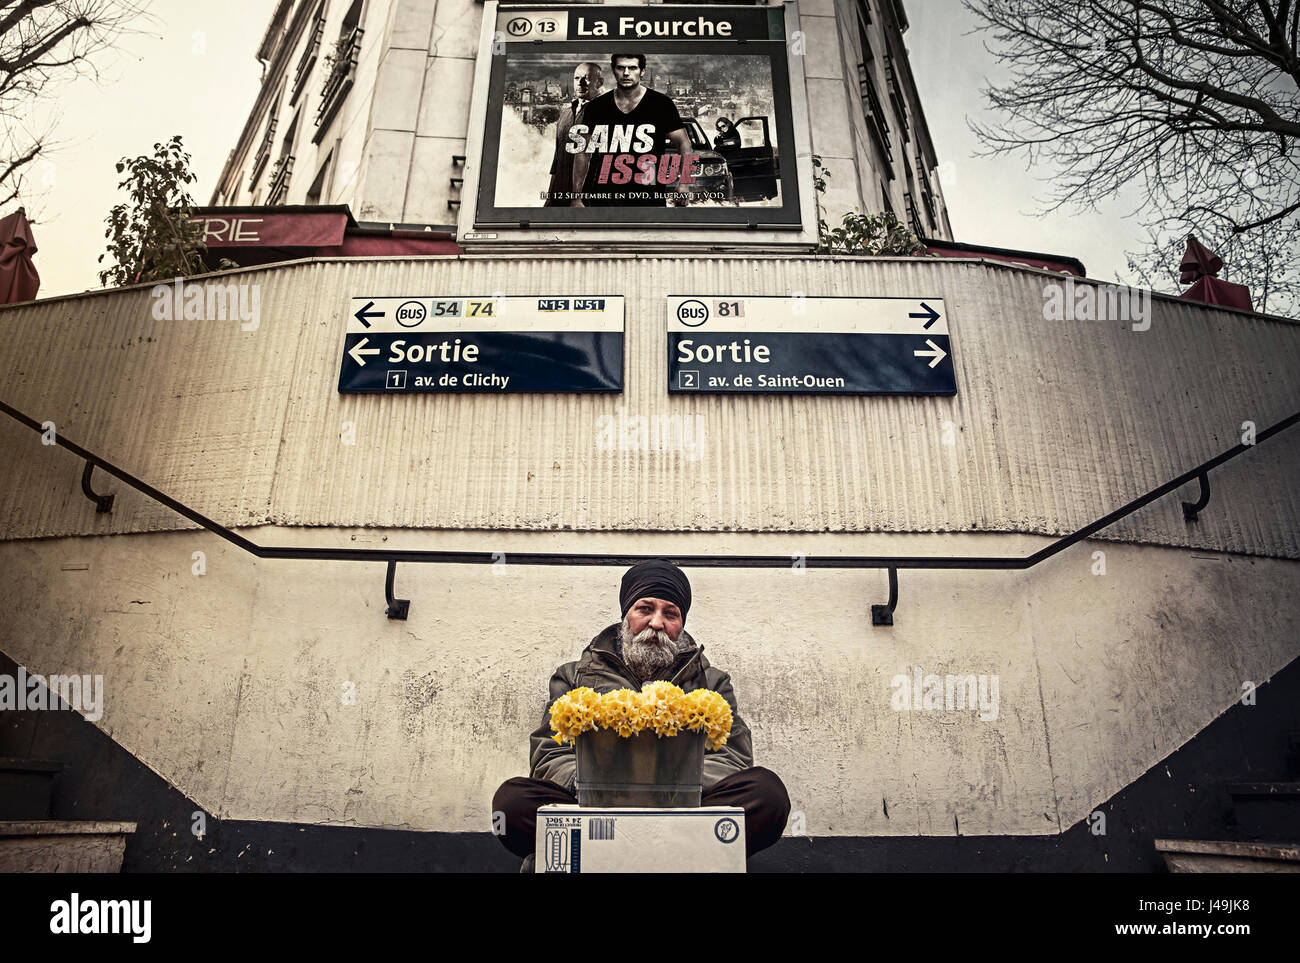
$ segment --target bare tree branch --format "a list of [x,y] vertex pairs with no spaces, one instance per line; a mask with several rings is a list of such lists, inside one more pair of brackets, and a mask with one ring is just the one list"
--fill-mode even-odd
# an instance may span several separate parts
[[48,132],[20,137],[28,114],[48,115],[49,104],[54,104],[58,85],[86,74],[97,75],[95,59],[116,45],[138,19],[147,19],[141,0],[0,0],[0,123],[4,129],[4,143],[0,145],[0,189],[7,193],[6,201],[26,196],[20,175],[38,156],[49,152]]
[[1149,227],[1154,251],[1193,233],[1227,255],[1253,258],[1270,299],[1285,298],[1298,268],[1277,252],[1293,250],[1300,207],[1300,55],[1300,4],[1293,0],[963,0],[982,23],[986,47],[1011,72],[1009,81],[986,86],[984,93],[1000,119],[993,124],[968,123],[984,145],[983,155],[1023,154],[1030,165],[1042,165],[1050,189],[1045,210],[1097,207],[1120,194],[1137,199],[1135,213]]

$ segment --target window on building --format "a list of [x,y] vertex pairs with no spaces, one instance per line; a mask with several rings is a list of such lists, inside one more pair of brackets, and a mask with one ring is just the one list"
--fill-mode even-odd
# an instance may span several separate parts
[[905,215],[908,225],[912,231],[919,236],[925,236],[925,230],[911,192],[904,192],[904,201]]
[[308,31],[306,45],[296,67],[291,92],[290,104],[295,105],[319,58],[324,37],[326,5],[325,0],[320,1]]
[[894,179],[892,150],[889,141],[889,127],[878,95],[875,74],[875,55],[868,27],[872,23],[869,6],[865,0],[860,0],[857,7],[858,40],[862,59],[857,65],[860,91],[864,115],[870,135],[880,153],[884,168],[890,180]]
[[896,62],[892,54],[887,51],[885,55],[885,64],[888,96],[893,107],[903,141],[907,142],[910,138],[908,121],[904,96]]
[[324,80],[316,120],[316,131],[312,142],[320,142],[353,85],[364,31],[361,26],[364,10],[364,0],[354,0],[344,15],[337,38],[324,55]]
[[939,222],[937,215],[935,200],[930,175],[919,152],[916,158],[917,172],[917,180],[920,188],[922,204],[922,211],[930,227],[937,230]]
[[869,21],[864,22],[860,19],[858,21],[858,36],[862,57],[862,63],[869,65],[873,63],[874,59],[874,52],[868,30]]
[[360,27],[364,5],[364,0],[353,0],[343,18],[340,29],[339,37],[341,39]]
[[301,114],[301,110],[295,113],[291,123],[281,143],[281,148],[278,157],[281,159],[294,153],[294,143]]
[[322,198],[326,196],[327,183],[334,155],[332,150],[322,165],[306,194],[305,203],[311,205],[318,205],[323,203]]
[[268,181],[268,204],[272,205],[285,203],[294,164],[294,150],[296,135],[301,115],[301,109],[294,116],[282,140],[278,157]]
[[284,87],[275,96],[267,116],[267,124],[254,157],[249,183],[250,191],[256,183],[261,172],[265,166],[274,147],[280,105]]
[[884,168],[890,180],[894,179],[892,150],[890,144],[888,123],[876,89],[875,79],[869,64],[859,64],[859,86],[868,130],[882,157]]

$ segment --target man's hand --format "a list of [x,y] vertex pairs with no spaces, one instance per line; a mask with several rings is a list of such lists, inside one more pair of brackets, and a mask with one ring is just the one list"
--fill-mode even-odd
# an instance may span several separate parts
[[[573,170],[571,184],[575,194],[579,194],[583,191],[592,155],[584,152],[575,154],[573,160]],[[586,207],[579,195],[570,201],[570,207]]]

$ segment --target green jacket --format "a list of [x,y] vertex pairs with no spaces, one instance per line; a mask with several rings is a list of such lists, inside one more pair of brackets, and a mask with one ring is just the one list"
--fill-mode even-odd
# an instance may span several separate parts
[[[637,690],[641,687],[630,669],[616,654],[615,642],[621,623],[615,623],[604,630],[586,647],[579,660],[561,665],[550,679],[549,696],[539,727],[530,735],[530,777],[549,780],[574,793],[576,777],[576,761],[573,743],[557,744],[550,723],[550,708],[556,699],[572,689],[587,686],[600,693],[626,688]],[[732,727],[726,745],[715,751],[705,750],[702,789],[707,792],[725,777],[753,766],[751,734],[739,714],[729,675],[713,667],[703,655],[703,648],[683,629],[679,637],[692,647],[679,654],[673,663],[653,678],[668,680],[687,692],[701,687],[717,691],[732,708]]]

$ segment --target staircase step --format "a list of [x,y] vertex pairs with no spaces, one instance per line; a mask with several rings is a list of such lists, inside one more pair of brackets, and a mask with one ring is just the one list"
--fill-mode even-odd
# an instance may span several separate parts
[[1300,843],[1263,843],[1214,840],[1181,840],[1155,839],[1154,844],[1170,871],[1177,873],[1300,873]]
[[135,833],[138,824],[130,822],[44,820],[0,820],[0,873],[115,873],[120,872],[127,834]]

